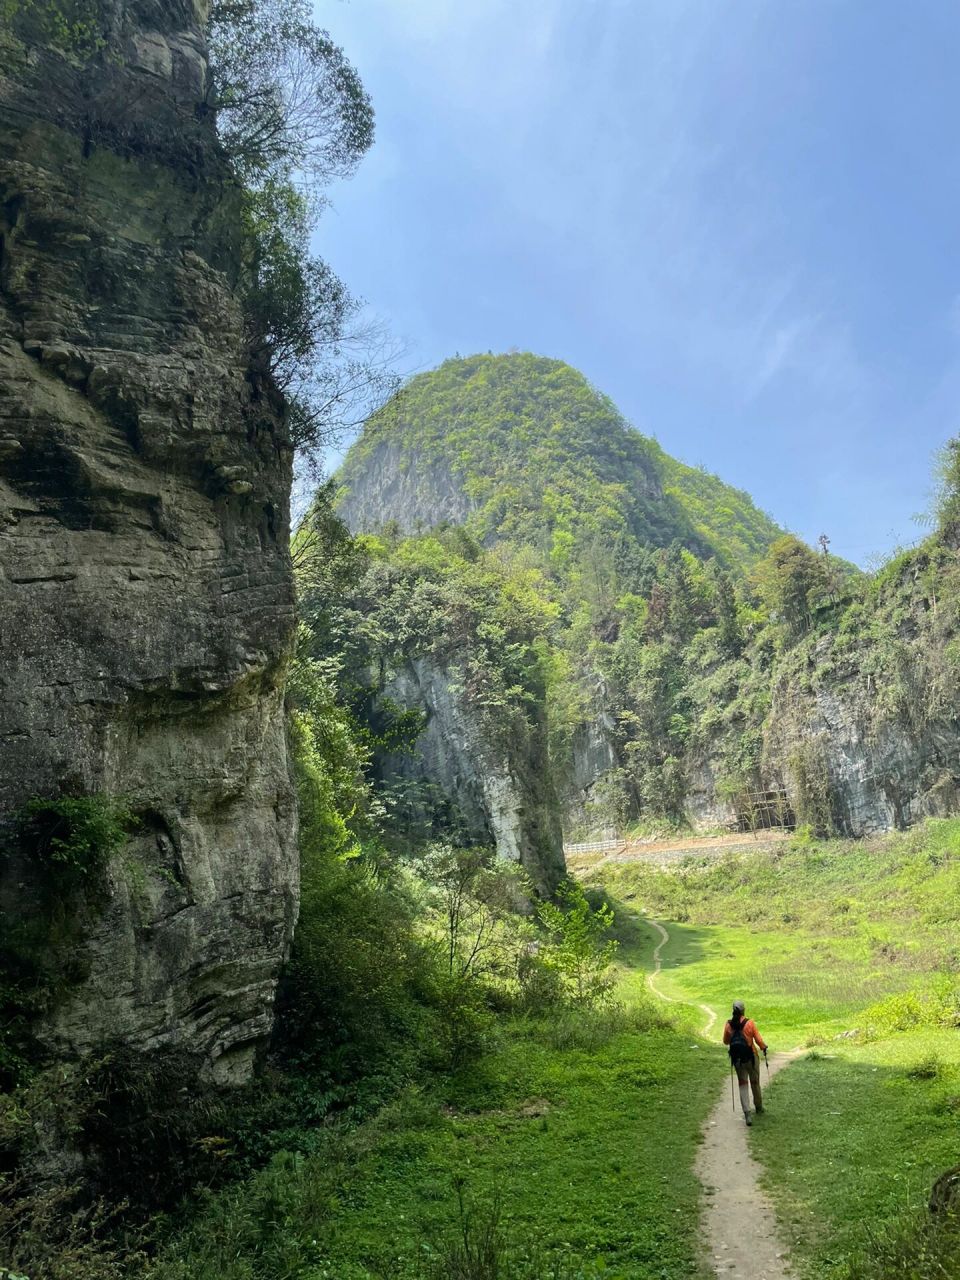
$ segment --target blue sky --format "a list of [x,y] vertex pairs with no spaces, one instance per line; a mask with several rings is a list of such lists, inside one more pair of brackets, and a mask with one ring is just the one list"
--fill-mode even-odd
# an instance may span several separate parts
[[628,419],[675,455],[749,491],[778,521],[810,540],[825,530],[835,551],[861,563],[919,536],[913,515],[928,505],[934,452],[960,425],[960,76],[960,7],[939,0],[421,0],[323,0],[316,13],[360,71],[377,109],[377,141],[353,179],[337,188],[317,235],[317,248],[407,346],[404,371],[426,368],[455,353],[520,348],[567,360],[613,398]]

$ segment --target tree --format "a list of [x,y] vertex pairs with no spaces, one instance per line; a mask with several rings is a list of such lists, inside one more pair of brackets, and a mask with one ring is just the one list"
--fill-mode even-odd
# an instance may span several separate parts
[[954,437],[946,443],[940,451],[937,461],[937,475],[938,483],[935,502],[935,513],[938,533],[944,542],[954,546],[960,543],[960,437]]
[[349,177],[374,139],[374,113],[358,75],[331,37],[312,22],[308,0],[215,0],[210,25],[211,78],[208,106],[216,111],[218,135],[244,189],[245,258],[243,288],[251,350],[270,370],[288,405],[288,427],[292,443],[308,455],[360,422],[397,384],[389,369],[398,354],[379,325],[364,319],[362,306],[327,263],[310,252],[310,236],[326,203],[325,188],[334,180]]
[[721,647],[730,655],[737,656],[743,649],[743,635],[738,612],[735,588],[730,573],[719,565],[716,559],[711,559],[706,566],[713,597],[713,609],[716,619]]
[[519,868],[503,863],[491,849],[459,849],[447,844],[438,844],[431,847],[420,866],[420,871],[434,893],[443,924],[444,966],[451,981],[464,982],[498,970],[508,959],[509,947],[500,927],[504,920],[513,916],[528,890]]
[[779,538],[772,544],[768,553],[756,566],[753,573],[753,581],[771,616],[783,623],[789,635],[801,635],[810,628],[814,606],[827,587],[824,560],[793,535],[787,534]]
[[211,105],[216,109],[219,135],[243,182],[259,188],[269,179],[301,174],[314,196],[334,179],[349,176],[374,138],[374,112],[358,75],[328,33],[314,26],[307,0],[215,0],[211,16]]
[[584,1006],[597,1004],[608,997],[614,984],[610,971],[619,943],[606,937],[613,920],[613,910],[605,904],[593,910],[581,886],[568,881],[557,890],[557,902],[544,902],[536,910],[540,921],[552,938],[542,953],[543,962],[558,973],[568,995],[574,1003]]

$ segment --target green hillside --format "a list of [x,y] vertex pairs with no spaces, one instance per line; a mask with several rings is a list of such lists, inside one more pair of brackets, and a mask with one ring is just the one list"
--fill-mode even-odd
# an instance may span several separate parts
[[673,458],[651,442],[664,492],[681,506],[699,538],[717,551],[718,555],[731,565],[753,565],[783,532],[767,514],[756,506],[748,494],[727,484],[715,475],[701,468],[689,466]]
[[[452,596],[471,600],[475,573],[492,574],[507,599],[534,602],[537,635],[525,634],[541,665],[553,776],[568,834],[653,818],[687,822],[691,804],[700,804],[699,820],[715,822],[733,797],[759,786],[775,673],[803,640],[815,647],[837,624],[845,599],[861,589],[852,566],[816,553],[777,527],[745,493],[667,455],[657,442],[637,432],[580,373],[559,361],[522,353],[455,358],[414,379],[369,421],[339,475],[339,511],[354,532],[376,542],[375,556],[421,578],[459,584]],[[378,634],[400,639],[411,630],[406,619],[390,614]],[[708,798],[696,799],[694,773],[709,759]],[[506,661],[500,641],[489,643],[478,634],[493,668]],[[456,610],[440,630],[456,631]],[[387,599],[379,587],[365,597]]]
[[[661,548],[677,541],[702,558],[715,556],[733,569],[751,566],[782,531],[748,497],[715,477],[677,462],[626,422],[610,399],[592,387],[583,375],[562,362],[524,353],[450,359],[432,371],[418,376],[368,422],[359,442],[351,449],[342,472],[347,512],[378,448],[390,443],[401,451],[408,467],[422,474],[450,477],[466,498],[464,522],[470,534],[483,543],[506,540],[531,546],[549,555],[557,568],[595,542]],[[392,510],[389,498],[379,506],[384,523],[403,514]],[[424,524],[433,523],[427,499]]]

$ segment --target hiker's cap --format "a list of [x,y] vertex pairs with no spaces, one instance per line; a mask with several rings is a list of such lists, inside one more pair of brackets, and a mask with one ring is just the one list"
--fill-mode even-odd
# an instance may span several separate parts
[[733,1012],[742,1014],[745,1010],[745,1004],[742,999],[738,999],[733,1002]]

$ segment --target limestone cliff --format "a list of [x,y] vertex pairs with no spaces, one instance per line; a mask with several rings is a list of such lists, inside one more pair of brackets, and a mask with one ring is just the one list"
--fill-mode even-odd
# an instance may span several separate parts
[[[457,691],[460,684],[456,670],[432,657],[412,657],[390,676],[383,692],[402,707],[418,710],[424,714],[424,726],[410,752],[388,756],[379,762],[387,782],[399,778],[429,781],[446,809],[444,825],[467,843],[494,844],[500,857],[522,864],[538,894],[550,894],[565,873],[559,812],[547,757],[545,727],[540,717],[518,741],[496,736],[480,714]],[[420,815],[431,822],[433,813]]]
[[[728,786],[728,746],[719,737],[691,749],[682,760],[684,817],[694,829],[708,831],[782,818],[854,838],[907,827],[927,816],[948,816],[960,810],[960,719],[948,712],[920,723],[907,715],[877,717],[876,698],[862,672],[854,669],[840,678],[805,687],[786,676],[775,681],[769,712],[757,728],[762,746],[757,771],[743,783],[745,790],[781,793],[780,813],[751,814],[743,796]],[[593,830],[612,820],[603,805],[604,782],[622,765],[630,743],[620,741],[608,716],[601,715],[583,726],[574,743],[575,774],[561,796],[565,830]]]
[[[786,677],[776,683],[765,732],[763,769],[767,777],[783,785],[796,811],[809,813],[822,826],[856,837],[907,827],[926,816],[948,816],[960,810],[960,706],[954,685],[945,702],[926,715],[924,692],[918,688],[913,704],[879,714],[875,678],[856,666],[818,680],[802,682]],[[916,639],[903,655],[903,670],[912,682],[921,682],[929,653],[923,640]],[[831,647],[827,637],[816,646],[824,656]]]
[[[782,533],[745,495],[704,472],[683,466],[627,425],[611,403],[568,365],[527,354],[457,358],[417,377],[369,420],[342,468],[339,510],[352,529],[430,543],[430,531],[457,525],[466,554],[508,567],[519,589],[539,597],[542,651],[555,659],[546,700],[551,718],[549,770],[568,837],[648,819],[686,820],[703,828],[770,820],[751,808],[771,791],[785,817],[856,837],[960,806],[960,568],[955,541],[935,538],[871,579],[839,561],[806,557],[811,575],[802,626],[765,598],[752,572]],[[424,755],[427,775],[441,768],[437,751]]]
[[215,1079],[242,1079],[270,1028],[274,987],[296,915],[295,809],[285,754],[282,684],[294,619],[288,540],[289,453],[282,430],[282,406],[264,373],[251,366],[231,274],[238,259],[239,203],[206,110],[205,0],[119,0],[91,5],[98,37],[86,51],[51,45],[29,3],[2,36],[0,90],[0,802],[6,818],[1,904],[11,915],[32,910],[39,874],[13,842],[11,817],[29,797],[103,793],[122,797],[137,815],[138,829],[109,870],[107,898],[86,917],[81,982],[48,1010],[40,1035],[56,1051],[76,1053],[116,1039],[141,1050],[174,1044],[196,1055]]

